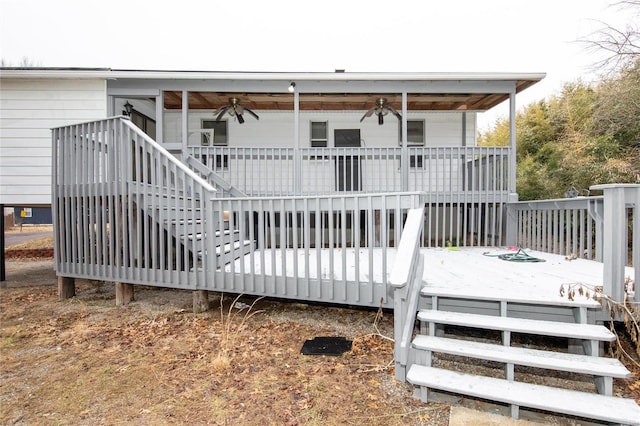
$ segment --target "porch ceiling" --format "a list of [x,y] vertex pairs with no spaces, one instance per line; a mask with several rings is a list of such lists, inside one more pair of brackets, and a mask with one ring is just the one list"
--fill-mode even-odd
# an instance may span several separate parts
[[[508,99],[509,95],[504,93],[417,93],[410,93],[407,97],[407,104],[408,110],[437,110],[441,111],[454,110],[487,110]],[[269,93],[205,92],[189,92],[189,109],[200,110],[211,110],[228,105],[229,98],[238,98],[243,106],[257,110],[293,110],[294,106],[292,93]],[[300,93],[300,110],[357,110],[364,111],[374,106],[377,99],[382,97],[387,99],[389,106],[401,111],[402,94],[350,93]],[[164,91],[164,108],[174,110],[182,108],[182,91]],[[518,91],[524,88],[519,86]]]

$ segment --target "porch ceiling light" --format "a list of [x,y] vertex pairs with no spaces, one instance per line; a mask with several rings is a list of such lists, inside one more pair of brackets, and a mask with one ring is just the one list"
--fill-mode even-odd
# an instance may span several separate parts
[[296,84],[295,82],[291,82],[288,88],[288,90],[291,94],[292,93],[295,91]]

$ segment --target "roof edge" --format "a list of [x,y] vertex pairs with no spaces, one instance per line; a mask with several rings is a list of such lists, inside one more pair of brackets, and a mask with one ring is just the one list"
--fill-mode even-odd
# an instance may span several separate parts
[[478,80],[501,81],[526,81],[537,82],[545,78],[546,73],[540,72],[527,73],[523,72],[266,72],[244,71],[183,71],[161,70],[139,70],[100,68],[53,68],[37,67],[33,68],[13,67],[0,68],[0,77],[7,78],[94,78],[117,79],[180,79],[191,80],[204,79],[259,80],[300,80],[351,81],[355,80],[372,81],[378,80],[397,81],[433,81]]

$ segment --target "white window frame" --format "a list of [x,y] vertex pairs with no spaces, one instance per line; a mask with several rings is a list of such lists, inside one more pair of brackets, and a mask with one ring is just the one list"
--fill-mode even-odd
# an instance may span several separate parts
[[[328,134],[329,136],[328,127],[328,121],[310,121],[309,131],[310,139],[310,147],[316,147],[321,148],[328,147]],[[313,138],[313,125],[317,123],[318,124],[322,124],[325,126],[324,133],[325,133],[324,138]],[[325,145],[318,145],[323,144]]]

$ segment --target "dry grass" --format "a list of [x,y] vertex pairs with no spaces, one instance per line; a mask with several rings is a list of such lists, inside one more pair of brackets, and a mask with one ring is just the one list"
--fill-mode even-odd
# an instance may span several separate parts
[[54,240],[53,236],[47,236],[45,237],[39,238],[8,246],[5,248],[10,250],[14,249],[18,249],[20,250],[24,249],[28,250],[46,248],[53,248],[54,244]]
[[16,226],[9,227],[4,230],[8,233],[33,232],[48,232],[53,231],[53,225],[24,225],[22,226],[18,225]]
[[[113,285],[82,281],[78,286],[78,297],[58,302],[55,285],[10,287],[0,291],[0,424],[253,424],[296,425],[300,424],[447,425],[448,405],[423,405],[411,397],[411,388],[393,380],[393,370],[385,368],[391,359],[392,343],[372,334],[376,312],[259,300],[251,309],[238,310],[232,298],[212,301],[212,311],[197,315],[190,312],[191,292],[136,287],[136,302],[124,307],[114,307]],[[352,351],[339,357],[305,356],[299,352],[305,340],[321,335],[343,335],[354,341]],[[377,324],[382,333],[391,333],[392,317],[387,313]],[[249,305],[252,299],[238,299]]]

